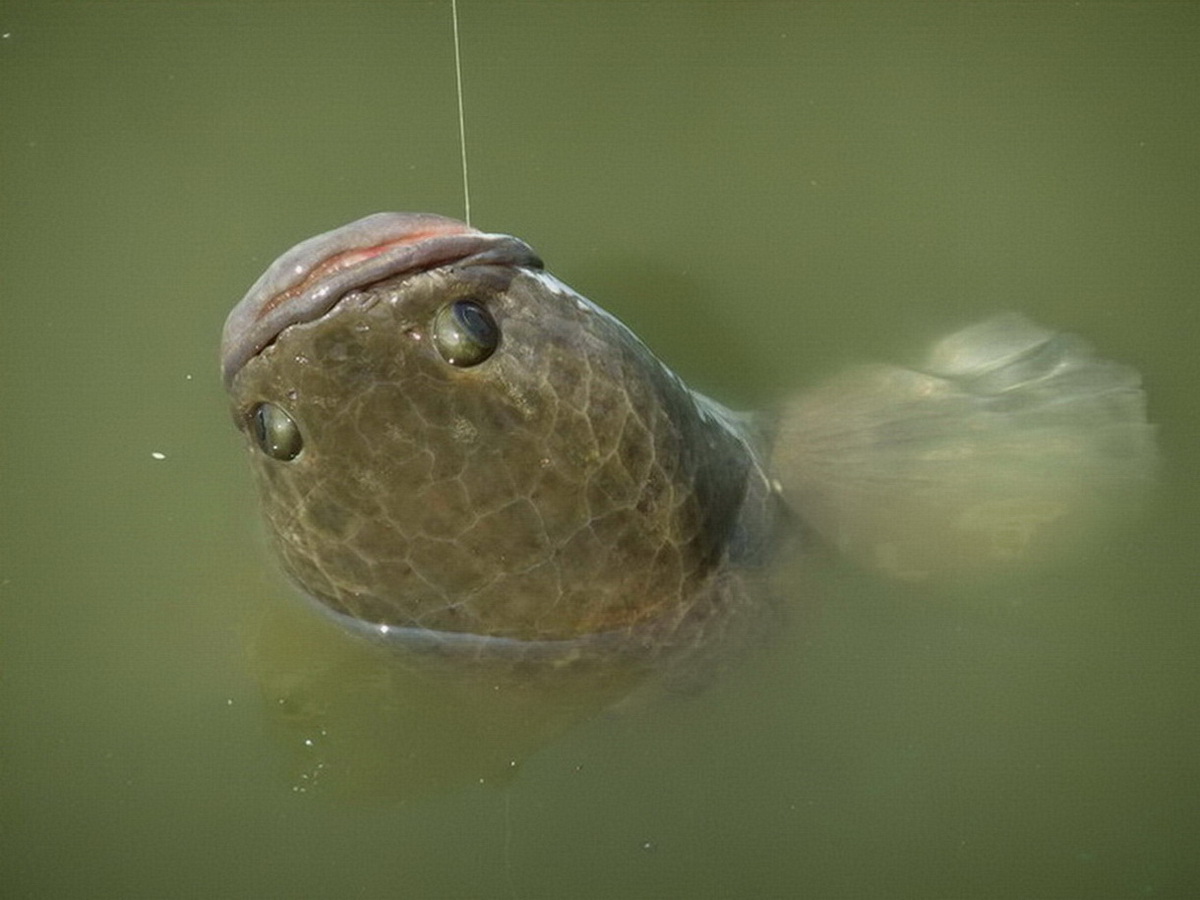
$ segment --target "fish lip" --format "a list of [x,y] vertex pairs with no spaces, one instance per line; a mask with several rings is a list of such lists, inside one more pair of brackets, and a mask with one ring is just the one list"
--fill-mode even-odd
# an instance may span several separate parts
[[221,368],[226,389],[243,366],[272,342],[290,325],[315,320],[329,311],[346,292],[386,279],[446,266],[485,265],[542,268],[541,260],[527,244],[510,235],[485,233],[456,220],[434,214],[386,212],[371,215],[300,242],[274,261],[230,312],[224,326],[221,345]]

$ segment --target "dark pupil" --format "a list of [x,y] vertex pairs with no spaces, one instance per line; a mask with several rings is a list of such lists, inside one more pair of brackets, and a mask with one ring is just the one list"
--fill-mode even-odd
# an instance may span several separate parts
[[457,301],[453,306],[455,317],[468,337],[476,344],[482,347],[494,347],[497,341],[497,328],[490,315],[477,303],[473,301]]
[[252,412],[250,418],[253,435],[258,446],[266,455],[281,461],[289,461],[297,457],[303,448],[303,441],[298,427],[295,422],[284,410],[273,404],[265,402],[257,405]]

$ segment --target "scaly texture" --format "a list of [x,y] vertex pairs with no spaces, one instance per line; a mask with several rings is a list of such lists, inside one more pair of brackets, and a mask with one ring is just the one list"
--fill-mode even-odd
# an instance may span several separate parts
[[[629,653],[653,653],[699,642],[734,605],[751,603],[730,558],[768,539],[770,497],[748,438],[719,407],[698,399],[621,324],[542,272],[466,266],[438,268],[353,291],[316,321],[290,326],[234,378],[235,415],[245,418],[256,403],[269,401],[289,411],[305,437],[300,457],[283,463],[251,449],[264,511],[286,569],[311,597],[358,621],[446,634],[511,639],[533,651],[550,641],[565,653],[590,644]],[[428,325],[441,307],[465,296],[485,304],[501,330],[501,346],[487,362],[469,369],[448,365],[431,344]]]

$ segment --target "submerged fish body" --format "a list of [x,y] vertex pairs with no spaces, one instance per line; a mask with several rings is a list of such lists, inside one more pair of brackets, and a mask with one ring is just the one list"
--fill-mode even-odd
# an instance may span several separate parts
[[730,610],[750,604],[745,562],[769,539],[774,498],[752,436],[731,413],[691,392],[622,324],[543,271],[533,251],[516,239],[481,233],[436,217],[386,214],[348,226],[355,236],[348,247],[344,230],[321,236],[280,260],[231,315],[224,339],[225,374],[237,421],[247,435],[268,526],[285,569],[309,596],[351,624],[411,647],[469,654],[541,656],[557,659],[598,653],[649,656],[707,642],[705,635],[735,619]]
[[223,377],[256,474],[264,516],[284,568],[301,589],[346,626],[409,647],[460,656],[563,660],[618,657],[648,660],[704,652],[752,629],[771,605],[758,579],[784,522],[797,518],[850,555],[902,577],[922,577],[952,559],[963,567],[1022,556],[1048,527],[1070,520],[1098,496],[1124,492],[1145,482],[1153,465],[1153,438],[1135,371],[1098,358],[1078,339],[1051,333],[1015,316],[1000,317],[943,340],[921,371],[884,366],[866,368],[792,399],[768,420],[740,416],[691,391],[623,324],[545,272],[527,244],[432,215],[383,213],[306,241],[279,259],[230,313],[222,343]]

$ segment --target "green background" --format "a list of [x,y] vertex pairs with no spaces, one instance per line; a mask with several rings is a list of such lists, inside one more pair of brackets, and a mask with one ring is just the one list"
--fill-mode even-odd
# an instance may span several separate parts
[[[798,585],[791,629],[704,693],[593,719],[524,754],[502,785],[482,770],[372,803],[307,788],[294,763],[298,733],[277,726],[274,690],[248,646],[266,603],[288,596],[263,547],[249,479],[218,381],[216,348],[224,315],[272,258],[297,240],[381,208],[462,214],[450,9],[444,2],[0,2],[0,897],[1189,897],[1200,883],[1197,390],[1200,217],[1200,9],[1195,3],[1039,3],[463,2],[460,10],[474,225],[527,239],[560,277],[629,323],[693,385],[734,406],[755,407],[856,360],[908,360],[930,339],[1004,308],[1080,334],[1143,371],[1164,454],[1163,489],[1146,519],[1085,559],[1038,578],[936,597],[836,565]],[[426,752],[458,753],[451,727]]]

